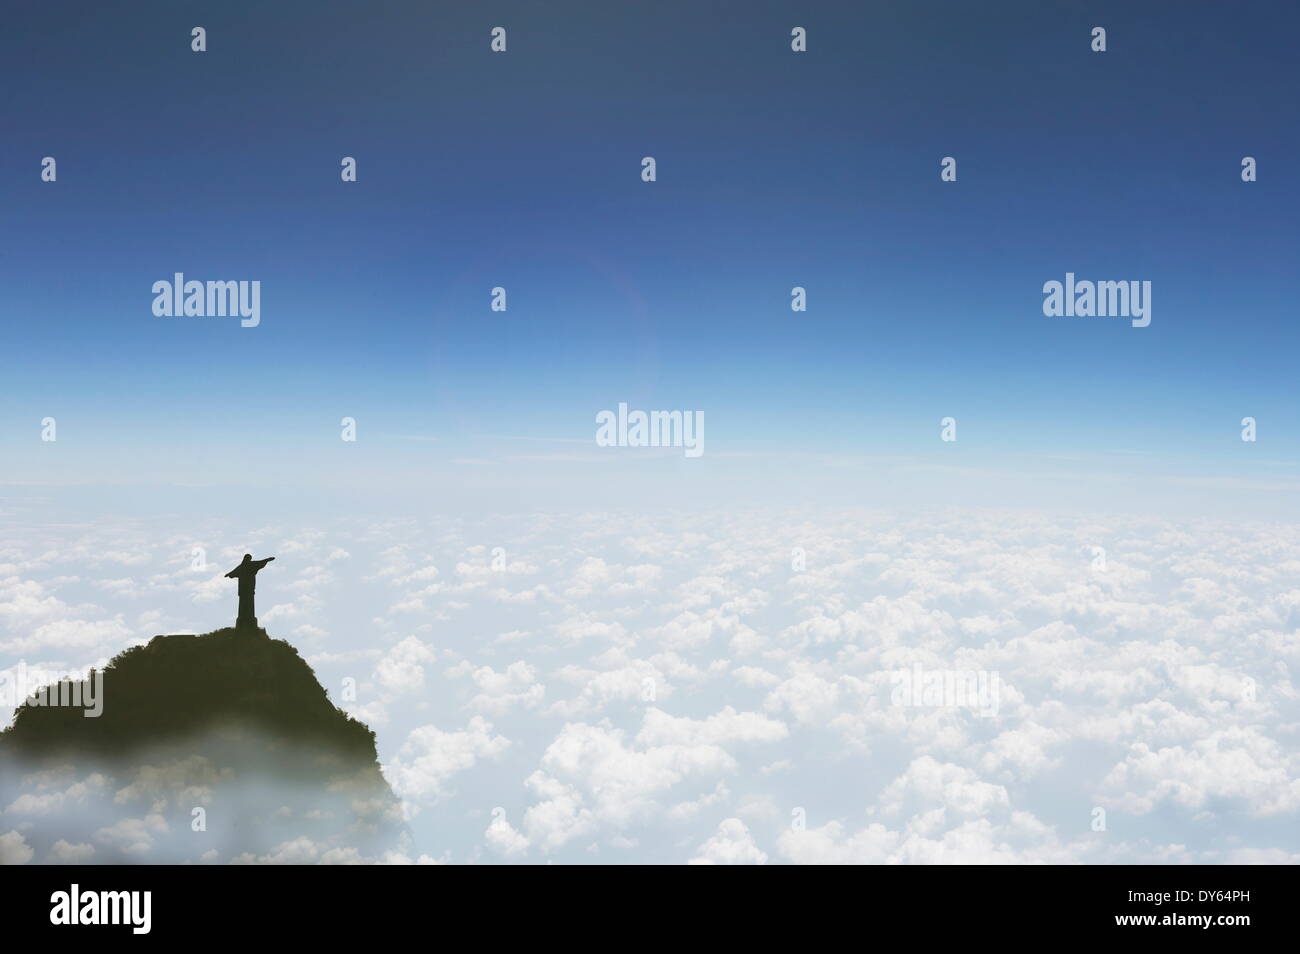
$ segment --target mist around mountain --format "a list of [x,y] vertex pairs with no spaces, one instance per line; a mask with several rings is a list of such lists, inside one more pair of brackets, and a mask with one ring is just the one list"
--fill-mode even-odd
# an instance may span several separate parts
[[380,771],[373,731],[335,706],[295,647],[260,628],[240,627],[199,635],[165,635],[120,653],[101,671],[102,686],[92,687],[93,671],[77,690],[101,697],[103,710],[94,718],[80,705],[43,705],[32,697],[16,710],[12,725],[0,734],[0,801],[30,822],[4,836],[4,860],[95,863],[404,862],[409,840],[398,801]]

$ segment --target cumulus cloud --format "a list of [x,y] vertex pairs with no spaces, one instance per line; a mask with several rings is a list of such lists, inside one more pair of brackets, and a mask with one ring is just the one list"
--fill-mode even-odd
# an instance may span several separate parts
[[[218,525],[192,531],[238,558],[246,546],[289,544],[258,591],[272,634],[307,641],[323,686],[357,685],[348,711],[370,723],[387,776],[406,804],[416,845],[390,859],[691,861],[697,863],[1293,862],[1300,853],[1300,690],[1300,527],[993,511],[908,515],[811,510],[795,513],[543,514],[262,528],[236,535]],[[156,632],[203,632],[229,622],[234,597],[229,579],[190,569],[190,539],[101,528],[74,531],[56,547],[35,532],[7,543],[0,566],[0,666],[86,667]],[[213,782],[197,767],[158,766],[155,775],[107,782],[83,775],[35,777],[0,804],[0,826],[45,860],[141,850],[167,836],[150,820],[202,801]],[[942,694],[899,701],[896,673],[918,669],[928,673],[996,675],[997,705],[981,708]],[[34,841],[27,829],[120,795],[120,817],[83,836]],[[314,841],[291,838],[244,860],[348,860]]]
[[10,831],[0,835],[0,865],[20,865],[28,863],[34,856],[34,852],[28,845],[23,835],[17,831]]
[[86,843],[73,843],[60,839],[52,846],[47,861],[51,864],[87,864],[93,859],[95,852],[93,845]]
[[484,836],[489,849],[499,856],[510,859],[517,859],[526,855],[529,845],[528,839],[510,825],[503,813],[497,811]]
[[410,733],[394,758],[384,766],[385,774],[394,790],[405,802],[412,813],[425,803],[435,803],[450,794],[448,784],[455,775],[472,768],[482,759],[498,756],[510,745],[509,739],[493,733],[492,724],[479,715],[470,719],[464,731],[445,731],[433,725],[419,727]]
[[727,818],[720,823],[717,831],[700,847],[698,853],[687,862],[692,865],[709,864],[765,864],[768,857],[754,842],[748,829],[740,818]]

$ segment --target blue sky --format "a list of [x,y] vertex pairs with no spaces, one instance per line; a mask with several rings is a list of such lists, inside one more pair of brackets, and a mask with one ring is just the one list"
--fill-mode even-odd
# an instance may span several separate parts
[[[526,506],[552,482],[598,496],[610,470],[564,459],[593,434],[595,412],[618,405],[704,410],[708,451],[694,466],[634,463],[620,478],[675,497],[752,482],[757,497],[789,497],[779,472],[824,474],[816,459],[897,458],[1022,478],[1037,468],[1294,484],[1300,417],[1295,411],[1293,290],[1300,275],[1293,109],[1295,11],[1282,4],[1000,4],[993,10],[957,4],[480,5],[435,9],[422,4],[144,4],[68,17],[20,10],[5,38],[4,258],[6,349],[0,432],[9,480],[36,486],[92,479],[124,484],[243,486],[260,473],[264,492],[368,486],[465,493],[490,485]],[[262,325],[153,316],[151,284],[179,270],[190,278],[262,281]],[[1153,282],[1153,324],[1043,317],[1042,285],[1065,275]],[[44,415],[59,419],[59,458],[37,440]],[[938,442],[938,420],[958,418],[958,446]],[[490,54],[488,31],[506,26],[509,52]],[[341,417],[359,420],[358,444],[338,441]],[[958,182],[939,182],[939,158],[958,158]],[[789,51],[792,25],[808,28],[808,53]],[[1239,441],[1239,420],[1258,418],[1259,443]],[[488,310],[492,286],[508,288],[509,312]],[[1243,155],[1259,159],[1259,182],[1239,181]],[[340,182],[339,159],[357,157],[359,182]],[[791,286],[808,288],[809,311],[789,311]],[[43,155],[59,160],[57,183],[38,181]],[[641,156],[657,157],[658,182],[639,181]],[[189,29],[207,27],[208,52],[190,52]],[[1108,29],[1107,53],[1088,49],[1093,25]],[[955,477],[932,488],[941,495],[971,484]],[[1270,509],[1296,496],[1267,491]]]

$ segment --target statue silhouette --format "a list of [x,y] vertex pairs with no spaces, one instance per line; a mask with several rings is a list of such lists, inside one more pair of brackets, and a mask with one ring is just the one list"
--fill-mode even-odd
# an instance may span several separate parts
[[260,560],[253,560],[250,554],[246,553],[238,566],[226,574],[226,578],[234,578],[238,580],[238,614],[235,627],[256,629],[258,624],[255,616],[254,605],[255,578],[257,573],[276,558],[272,557]]

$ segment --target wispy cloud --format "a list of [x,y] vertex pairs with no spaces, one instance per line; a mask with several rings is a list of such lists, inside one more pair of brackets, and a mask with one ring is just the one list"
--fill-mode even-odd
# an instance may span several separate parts
[[565,443],[586,444],[594,444],[594,437],[580,438],[544,437],[509,435],[475,435],[480,439],[487,439],[521,441]]

